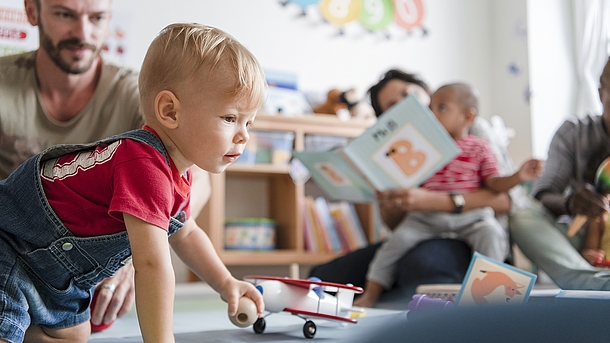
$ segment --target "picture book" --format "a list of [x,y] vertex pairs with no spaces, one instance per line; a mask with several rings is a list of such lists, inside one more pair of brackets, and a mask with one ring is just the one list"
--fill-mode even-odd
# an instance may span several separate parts
[[321,152],[309,151],[296,151],[292,154],[307,167],[313,179],[328,196],[332,200],[345,200],[353,202],[373,202],[377,191],[401,188],[416,187],[458,155],[460,151],[454,141],[431,111],[420,104],[416,97],[408,96],[378,117],[376,123],[367,129],[359,136],[351,140],[344,146],[334,150]]
[[537,275],[525,271],[504,263],[489,258],[475,251],[456,301],[456,305],[463,306],[484,306],[488,304],[526,304],[536,280]]

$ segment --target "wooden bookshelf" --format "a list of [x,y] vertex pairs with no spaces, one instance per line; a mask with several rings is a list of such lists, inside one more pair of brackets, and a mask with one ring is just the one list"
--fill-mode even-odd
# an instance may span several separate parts
[[[299,264],[300,265],[313,265],[326,262],[338,256],[336,253],[312,253],[305,250],[300,200],[305,196],[305,185],[296,185],[291,178],[288,165],[260,164],[233,164],[223,173],[210,175],[211,183],[211,198],[201,214],[197,219],[198,224],[206,231],[223,262],[228,266],[270,266]],[[257,185],[264,184],[266,197],[259,199],[265,203],[268,212],[260,215],[274,220],[276,225],[276,249],[271,251],[237,251],[224,249],[224,225],[228,204],[234,205],[240,199],[231,199],[226,190],[234,182],[248,181]],[[253,130],[288,132],[294,132],[294,150],[303,150],[305,135],[318,134],[351,137],[357,136],[374,123],[374,119],[365,120],[361,119],[339,120],[335,115],[310,115],[293,117],[258,114]],[[356,204],[356,209],[367,238],[372,241],[374,233],[372,204]],[[249,192],[246,188],[243,192]]]

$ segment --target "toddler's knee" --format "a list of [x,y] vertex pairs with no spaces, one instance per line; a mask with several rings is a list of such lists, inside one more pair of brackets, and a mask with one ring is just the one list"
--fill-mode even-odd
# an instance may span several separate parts
[[90,323],[88,321],[72,327],[57,329],[51,329],[38,326],[30,326],[26,332],[25,336],[24,343],[47,342],[54,342],[61,343],[59,342],[87,343],[91,334]]

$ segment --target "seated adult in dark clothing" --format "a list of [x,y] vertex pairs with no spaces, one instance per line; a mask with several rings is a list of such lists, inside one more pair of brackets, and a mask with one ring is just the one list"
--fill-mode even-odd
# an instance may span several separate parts
[[[471,259],[472,251],[466,243],[455,239],[432,239],[423,242],[402,257],[397,264],[396,282],[392,290],[382,295],[379,302],[379,306],[400,309],[405,307],[419,284],[461,283],[464,277]],[[366,282],[366,274],[369,265],[381,243],[376,243],[349,253],[330,262],[314,267],[309,274],[325,281],[341,283],[350,283],[357,286],[364,287]]]
[[[408,301],[418,285],[434,283],[461,283],[471,259],[472,251],[465,243],[454,239],[433,239],[422,243],[403,256],[398,264],[395,286],[379,299],[382,303],[386,300],[399,301]],[[403,219],[407,211],[432,211],[453,212],[457,210],[466,211],[487,206],[493,208],[497,214],[508,213],[511,205],[510,196],[504,192],[500,194],[484,189],[463,195],[464,204],[459,204],[457,199],[449,193],[430,191],[418,188],[383,191],[378,198],[382,220],[391,229]],[[378,83],[369,89],[372,105],[378,116],[409,94],[416,94],[423,104],[429,104],[430,88],[415,75],[396,70],[389,70]],[[315,267],[310,271],[310,275],[331,282],[350,283],[364,288],[368,267],[380,243],[377,243],[345,255],[330,262]]]

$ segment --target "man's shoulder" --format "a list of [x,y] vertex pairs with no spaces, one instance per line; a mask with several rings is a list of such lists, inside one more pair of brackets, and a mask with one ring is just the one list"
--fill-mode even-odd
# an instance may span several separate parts
[[0,74],[3,77],[0,77],[0,81],[5,80],[16,80],[12,77],[22,76],[28,73],[32,73],[34,71],[35,57],[35,51],[32,51],[24,53],[4,56],[0,57]]
[[103,99],[110,98],[120,102],[125,101],[137,101],[139,104],[138,79],[138,72],[130,68],[118,65],[114,63],[103,60],[103,64],[101,78],[98,84],[98,96]]
[[589,136],[593,132],[604,132],[602,116],[598,115],[587,115],[586,117],[580,118],[573,117],[568,119],[563,122],[556,132],[556,135],[561,137],[576,136],[584,135],[585,136]]
[[114,62],[103,59],[102,62],[103,69],[102,73],[110,76],[114,78],[118,78],[120,80],[125,79],[138,81],[137,80],[139,73],[135,70],[128,67],[119,65]]

